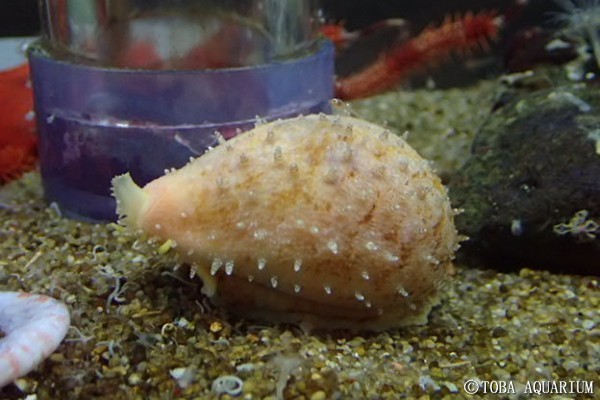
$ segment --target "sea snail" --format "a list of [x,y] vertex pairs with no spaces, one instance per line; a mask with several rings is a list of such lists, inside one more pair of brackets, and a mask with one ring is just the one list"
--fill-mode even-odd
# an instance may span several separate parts
[[140,189],[126,173],[113,179],[113,189],[121,222],[155,237],[176,242],[176,250],[183,261],[189,262],[203,281],[203,292],[218,304],[237,314],[256,319],[302,323],[309,327],[381,330],[413,323],[424,323],[432,306],[436,304],[441,285],[453,270],[452,260],[458,241],[447,192],[428,164],[402,138],[375,124],[345,116],[310,115],[263,124],[220,145],[180,169],[155,180]]

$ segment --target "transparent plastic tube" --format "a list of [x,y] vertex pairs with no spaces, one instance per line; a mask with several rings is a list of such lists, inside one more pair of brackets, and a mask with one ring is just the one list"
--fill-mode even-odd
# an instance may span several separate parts
[[[181,56],[181,49],[170,53],[161,48],[179,47],[177,25],[171,22],[152,30],[153,45],[146,47],[161,55],[152,62],[141,66],[151,58],[145,57],[133,63],[122,57],[135,42],[116,40],[101,21],[106,21],[81,5],[117,4],[121,1],[49,1],[44,4],[67,6],[70,24],[47,23],[45,36],[30,48],[29,55],[39,131],[40,166],[47,200],[56,203],[65,216],[92,221],[110,221],[116,218],[114,201],[110,194],[110,180],[116,175],[129,171],[138,184],[144,184],[164,173],[165,169],[178,168],[216,144],[215,130],[227,138],[254,126],[256,118],[273,119],[328,110],[333,93],[333,49],[329,42],[318,40],[315,32],[312,8],[300,15],[304,20],[296,21],[296,16],[285,17],[295,26],[288,35],[273,39],[270,33],[244,34],[234,41],[250,38],[253,44],[246,49],[246,41],[233,46],[231,35],[211,36],[209,42],[184,45],[194,56]],[[238,16],[239,9],[206,12],[211,19],[228,18],[247,25],[234,28],[261,32],[268,31],[277,18],[264,14],[281,13],[282,2],[299,8],[301,1],[239,1],[233,2],[181,1],[122,1],[126,4],[157,4],[151,11],[132,13],[140,20],[184,19],[204,5],[246,4],[262,18],[252,18],[253,24]],[[179,27],[190,35],[205,28],[207,17]],[[45,19],[55,22],[57,7],[46,9]],[[125,32],[135,32],[141,21],[130,21]],[[173,3],[193,8],[160,8],[161,3]],[[199,65],[209,59],[212,64],[220,56],[220,66]],[[82,23],[71,22],[78,18]]]
[[195,69],[239,67],[266,64],[276,60],[295,58],[314,51],[319,25],[319,9],[317,0],[77,0],[44,0],[40,4],[43,34],[47,48],[59,57],[82,63],[88,63],[98,66],[153,69]]

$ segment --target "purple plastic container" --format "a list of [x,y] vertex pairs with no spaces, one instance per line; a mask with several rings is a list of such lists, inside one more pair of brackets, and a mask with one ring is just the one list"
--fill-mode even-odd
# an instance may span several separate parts
[[39,131],[39,150],[42,179],[47,200],[57,204],[64,216],[96,222],[116,220],[115,203],[110,192],[110,181],[116,175],[129,171],[136,182],[142,185],[164,174],[165,169],[182,167],[192,157],[202,155],[208,147],[216,144],[215,130],[227,138],[253,127],[257,117],[269,120],[319,112],[328,111],[334,88],[333,51],[331,43],[323,41],[316,52],[306,57],[249,67],[207,70],[143,70],[106,68],[72,63],[50,57],[39,44],[31,46],[29,56]]

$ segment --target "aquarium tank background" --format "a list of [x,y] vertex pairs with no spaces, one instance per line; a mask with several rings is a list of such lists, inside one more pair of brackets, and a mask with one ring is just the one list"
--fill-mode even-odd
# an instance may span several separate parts
[[[273,122],[252,116],[251,131],[223,130],[213,136],[214,149],[144,185],[126,172],[110,181],[119,203],[119,224],[72,220],[54,200],[46,198],[40,168],[28,64],[0,70],[0,399],[272,399],[598,398],[600,347],[600,100],[597,31],[598,1],[324,1],[318,42],[329,37],[328,56],[304,46],[294,47],[292,59],[326,60],[331,72],[318,79],[291,79],[299,94],[310,84],[329,96],[345,97],[326,103],[328,112]],[[143,62],[150,73],[163,73],[167,64],[184,76],[197,57],[173,57],[166,64],[162,46],[137,46],[136,53],[145,57],[103,57],[103,68],[95,67],[86,42],[78,42],[77,65],[105,71],[107,60]],[[232,31],[242,33],[248,45],[211,53],[226,56],[202,61],[236,63],[281,54],[265,50],[255,28],[236,30],[247,15],[235,18]],[[36,2],[5,2],[0,5],[1,35],[33,35],[42,31],[17,11],[24,6],[37,15]],[[102,127],[147,128],[147,121],[88,118]],[[0,39],[0,58],[8,51],[23,55],[21,39]],[[120,109],[148,110],[148,98],[122,102]],[[240,98],[257,94],[256,85],[233,84]],[[117,90],[148,88],[132,79],[120,81]],[[78,149],[75,134],[63,142],[70,150]],[[184,147],[190,145],[180,134],[171,137]],[[160,116],[177,114],[166,108],[151,113]],[[106,105],[106,90],[92,99]],[[177,42],[178,53],[195,35]],[[179,110],[189,110],[193,102],[182,102]],[[183,27],[190,16],[175,18]]]

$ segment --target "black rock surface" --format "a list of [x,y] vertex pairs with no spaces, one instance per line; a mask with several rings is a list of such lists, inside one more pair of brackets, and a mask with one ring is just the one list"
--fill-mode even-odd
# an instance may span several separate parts
[[597,88],[580,84],[532,91],[524,90],[508,90],[500,97],[495,109],[474,140],[471,156],[464,165],[451,179],[449,186],[453,206],[465,210],[456,218],[457,230],[470,238],[463,243],[458,255],[459,261],[473,266],[490,267],[502,270],[513,270],[525,267],[551,270],[557,272],[600,275],[600,129],[600,93]]

